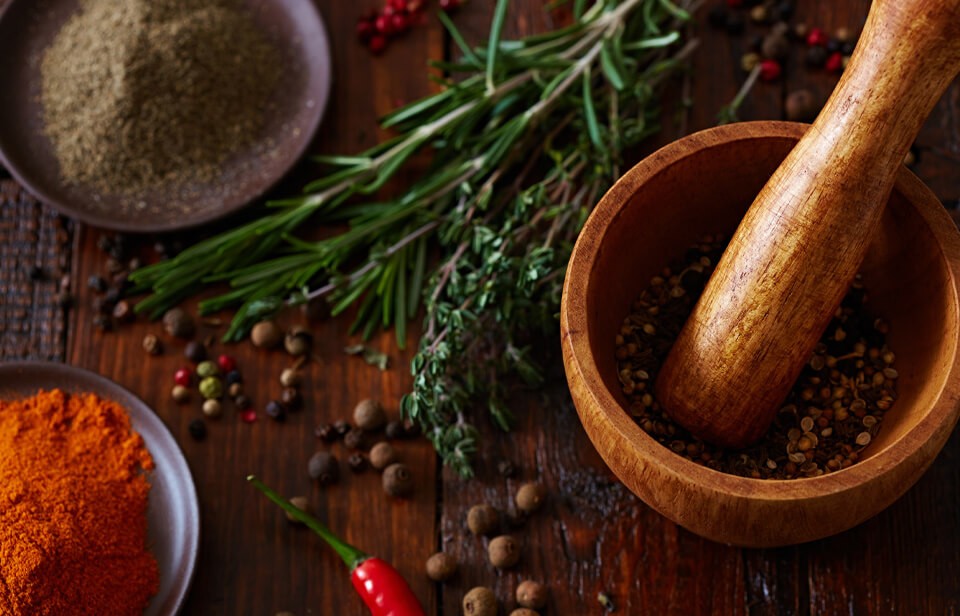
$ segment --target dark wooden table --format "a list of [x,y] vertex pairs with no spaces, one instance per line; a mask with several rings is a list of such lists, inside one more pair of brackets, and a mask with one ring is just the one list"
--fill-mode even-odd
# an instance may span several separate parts
[[[293,527],[243,481],[253,471],[287,494],[306,494],[318,515],[352,541],[392,561],[406,575],[430,614],[458,614],[464,591],[478,584],[494,587],[508,614],[517,581],[530,577],[550,584],[549,614],[602,614],[597,592],[609,593],[621,614],[957,614],[960,610],[960,438],[955,434],[928,473],[901,500],[875,518],[842,535],[802,546],[768,550],[740,550],[701,539],[662,518],[625,490],[607,470],[585,436],[566,392],[559,368],[546,392],[517,402],[518,427],[505,435],[485,421],[478,478],[464,482],[440,466],[426,440],[401,443],[401,457],[415,470],[416,494],[409,502],[385,499],[377,474],[345,474],[340,484],[324,490],[310,484],[305,462],[319,446],[312,432],[317,423],[347,417],[356,400],[379,397],[395,417],[399,397],[409,387],[408,352],[398,352],[389,334],[372,340],[372,345],[390,354],[393,368],[383,373],[344,353],[349,319],[331,320],[313,328],[319,360],[306,368],[306,410],[280,425],[265,418],[249,426],[230,414],[214,424],[205,443],[191,440],[186,426],[199,415],[198,404],[179,407],[170,400],[171,373],[184,362],[181,345],[168,343],[165,355],[148,358],[140,347],[143,335],[161,328],[142,321],[108,334],[92,328],[91,293],[84,284],[89,275],[104,271],[106,257],[96,246],[100,231],[64,219],[23,192],[11,179],[0,180],[0,351],[4,360],[34,358],[68,362],[109,376],[150,403],[182,445],[196,481],[204,524],[199,564],[185,614],[364,614],[338,558],[305,530]],[[332,37],[336,72],[334,98],[313,150],[320,152],[356,152],[379,139],[375,119],[396,105],[430,91],[424,67],[428,59],[442,57],[451,47],[437,24],[416,29],[377,59],[355,42],[355,18],[378,0],[318,0]],[[645,151],[680,134],[714,125],[718,109],[733,97],[744,77],[739,65],[749,37],[731,37],[707,27],[703,10],[693,31],[702,40],[685,88],[693,103],[681,125],[673,121],[680,106],[676,102],[665,111],[665,133]],[[523,544],[523,561],[513,572],[499,573],[486,562],[484,542],[466,534],[463,521],[468,507],[483,500],[505,509],[520,481],[537,478],[550,487],[549,504],[517,533]],[[960,202],[960,86],[953,84],[916,141],[920,157],[914,169],[950,209]],[[805,68],[799,50],[787,61],[784,81],[758,85],[741,110],[741,119],[782,119],[786,93],[803,86],[825,96],[836,77]],[[291,362],[282,352],[264,353],[243,344],[229,350],[238,357],[257,409],[278,392],[277,374]],[[798,0],[796,19],[832,31],[841,26],[860,28],[868,0]],[[509,17],[509,34],[534,32],[552,26],[540,0],[514,0]],[[423,576],[424,559],[440,547],[458,556],[462,569],[453,582],[439,587]],[[492,0],[473,0],[455,18],[468,38],[477,42],[486,36]],[[71,273],[75,307],[63,309],[55,298],[61,273]],[[513,461],[520,470],[517,480],[500,479],[494,465],[501,458]],[[277,193],[292,192],[312,171],[306,164]],[[38,281],[29,276],[36,266],[45,273]],[[792,524],[789,517],[771,524]]]

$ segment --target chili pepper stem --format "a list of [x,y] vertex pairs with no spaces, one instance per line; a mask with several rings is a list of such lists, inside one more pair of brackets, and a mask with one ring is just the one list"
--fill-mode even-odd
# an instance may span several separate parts
[[338,537],[323,523],[308,513],[297,507],[261,482],[255,475],[248,475],[247,480],[256,488],[285,511],[296,520],[304,524],[324,540],[337,553],[352,572],[361,563],[370,558],[368,554],[345,542]]

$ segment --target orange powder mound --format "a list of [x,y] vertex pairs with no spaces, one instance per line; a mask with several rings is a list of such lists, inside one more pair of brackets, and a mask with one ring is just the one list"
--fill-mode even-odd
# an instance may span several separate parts
[[158,567],[146,544],[146,515],[149,486],[145,474],[154,464],[141,436],[131,429],[129,417],[123,407],[90,394],[66,394],[58,389],[18,401],[0,402],[0,614],[40,616],[57,614],[110,616],[140,614],[158,587]]

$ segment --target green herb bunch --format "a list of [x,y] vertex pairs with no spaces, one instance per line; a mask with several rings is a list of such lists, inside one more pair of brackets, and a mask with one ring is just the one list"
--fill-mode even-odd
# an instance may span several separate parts
[[[555,332],[563,274],[574,240],[594,203],[619,175],[623,151],[657,130],[660,85],[682,66],[693,45],[681,46],[680,25],[689,18],[687,8],[664,0],[574,0],[574,23],[562,29],[513,41],[500,40],[509,0],[498,0],[487,46],[470,48],[446,16],[439,15],[460,53],[459,61],[435,63],[447,76],[442,91],[395,111],[382,121],[397,136],[359,155],[319,157],[332,171],[308,186],[300,197],[270,203],[272,210],[258,220],[195,244],[173,259],[138,270],[132,278],[140,290],[153,292],[136,307],[155,316],[210,284],[228,282],[230,291],[200,303],[203,314],[238,307],[225,339],[239,340],[254,322],[285,306],[326,297],[334,314],[359,306],[354,328],[369,336],[380,327],[395,326],[398,343],[404,345],[407,321],[425,306],[425,324],[413,364],[414,388],[402,401],[402,413],[418,422],[444,461],[464,476],[471,474],[478,433],[468,417],[477,405],[486,405],[495,424],[507,431],[511,423],[508,400],[513,374],[532,386],[541,380],[535,343],[539,334]],[[396,199],[377,199],[380,189],[393,177],[414,175],[411,157],[424,151],[434,162]],[[307,242],[292,235],[306,221],[348,223],[347,230],[322,241]]]

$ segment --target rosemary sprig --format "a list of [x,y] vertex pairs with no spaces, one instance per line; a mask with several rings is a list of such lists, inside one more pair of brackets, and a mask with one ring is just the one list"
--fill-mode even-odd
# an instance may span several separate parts
[[[470,408],[484,403],[496,425],[506,430],[511,424],[508,375],[517,375],[530,386],[542,380],[533,344],[537,334],[554,332],[563,273],[574,239],[595,201],[619,175],[623,151],[657,130],[659,89],[665,78],[681,68],[693,44],[680,47],[679,26],[688,18],[687,7],[664,0],[577,0],[574,23],[555,31],[511,41],[500,40],[509,0],[498,0],[487,46],[470,48],[447,17],[440,17],[461,54],[458,60],[434,63],[449,76],[440,92],[392,112],[382,122],[397,136],[359,155],[317,157],[332,171],[306,187],[304,195],[270,204],[275,210],[248,224],[203,241],[170,260],[138,270],[132,278],[139,289],[153,293],[136,306],[154,316],[211,283],[229,283],[229,291],[200,303],[203,314],[238,306],[225,339],[238,340],[255,321],[285,306],[326,297],[334,314],[359,305],[355,327],[369,337],[378,327],[395,325],[399,345],[405,342],[407,321],[425,305],[425,326],[413,364],[414,390],[402,400],[403,414],[418,421],[444,461],[464,475],[470,474],[477,432],[468,418]],[[377,200],[379,188],[403,170],[412,156],[428,148],[434,162],[398,199]],[[306,220],[349,223],[347,231],[320,241],[306,242],[292,235]],[[431,247],[439,251],[439,262],[430,259]]]

